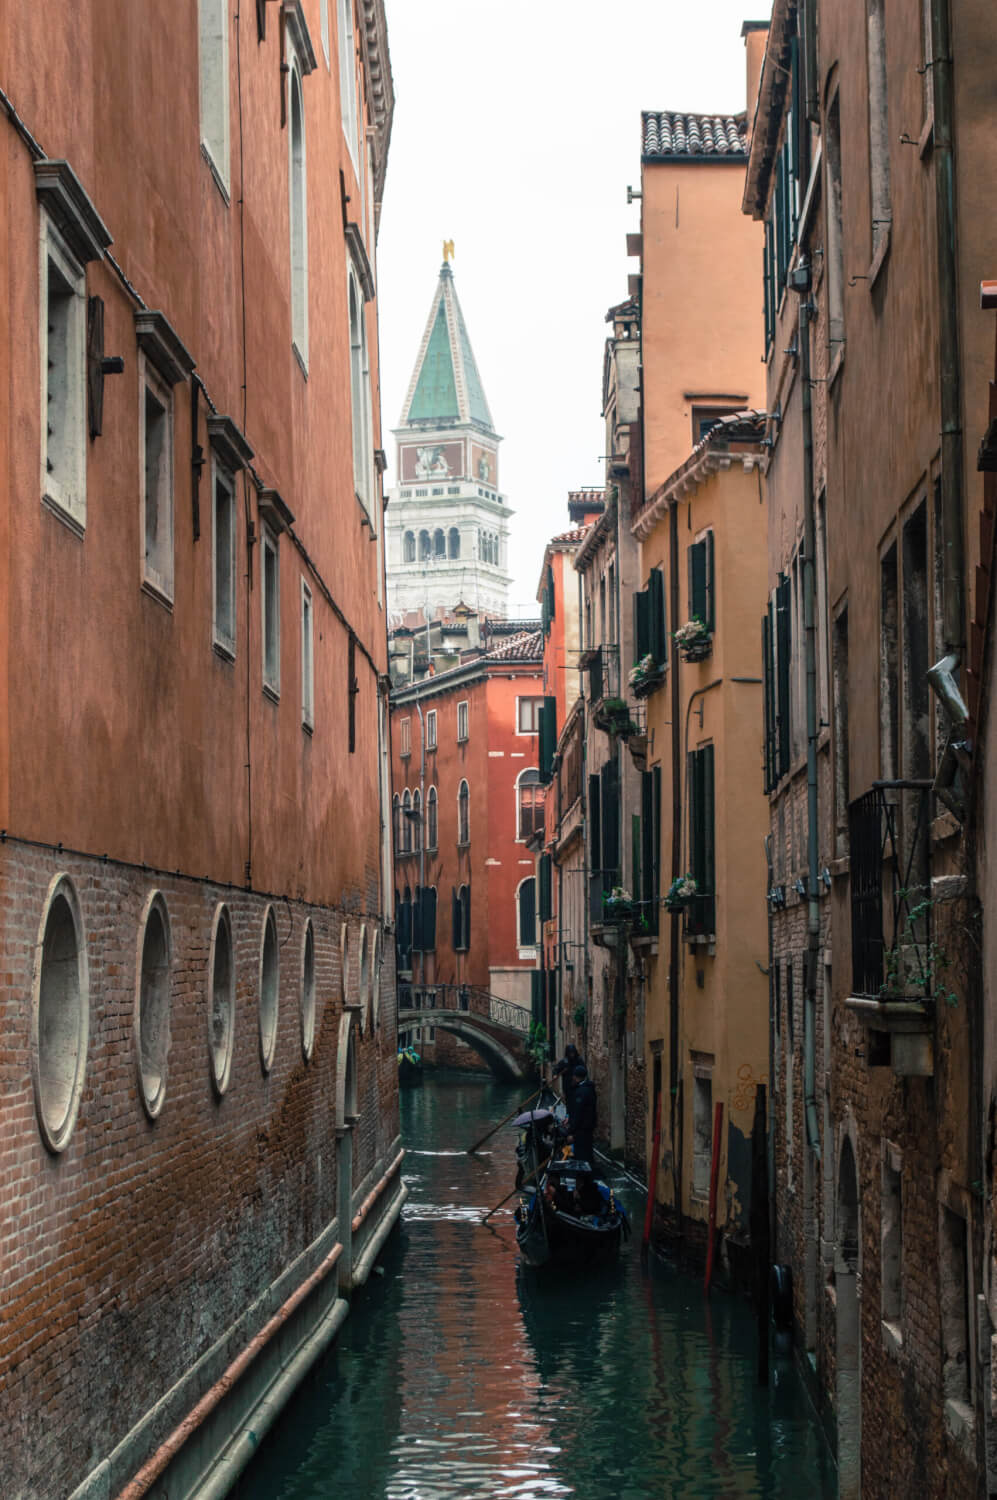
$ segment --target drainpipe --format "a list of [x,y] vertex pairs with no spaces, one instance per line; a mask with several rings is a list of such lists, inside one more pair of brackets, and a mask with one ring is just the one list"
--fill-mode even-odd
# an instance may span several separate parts
[[[425,834],[427,825],[425,795],[426,746],[424,717],[420,701],[416,697],[415,707],[418,714],[420,725],[421,757],[420,766],[420,811],[418,821],[416,825],[419,839],[419,889],[418,902],[421,926],[423,913],[422,909],[423,895],[425,888]],[[420,948],[420,985],[424,996],[425,986],[425,950]]]
[[[773,1263],[779,1259],[776,1226],[775,1157],[775,1096],[776,1086],[775,1041],[776,1013],[774,1003],[774,961],[773,916],[771,903],[766,897],[769,1007],[768,1042],[768,1105],[766,1117],[767,1133],[766,1147],[767,1179],[769,1186],[768,1206],[770,1259]],[[766,894],[774,887],[774,872],[772,856],[772,836],[771,832],[763,838],[767,875]]]
[[805,985],[804,1042],[804,1103],[807,1143],[819,1162],[821,1153],[815,1083],[816,997],[820,941],[817,748],[818,727],[817,702],[817,628],[815,594],[816,556],[816,527],[813,470],[812,394],[810,352],[810,330],[813,308],[810,298],[811,274],[809,263],[801,260],[789,279],[793,290],[800,294],[799,325],[799,347],[802,409],[804,532],[804,614],[807,754],[807,831],[808,853],[807,893],[807,963]]
[[[679,1007],[680,915],[672,912],[670,919],[669,976],[669,1082],[673,1188],[677,1221],[681,1224],[682,1208],[682,1188],[683,1116],[680,1093],[679,1042]],[[681,873],[682,821],[682,757],[680,714],[680,665],[678,653],[673,651],[671,670],[672,832],[671,878],[673,882]],[[672,637],[679,627],[679,550],[677,505],[669,504],[669,609]]]
[[952,60],[948,0],[930,0],[934,121],[932,154],[936,200],[936,243],[939,309],[941,452],[941,511],[943,554],[942,587],[943,639],[945,655],[961,654],[964,642],[964,544],[963,539],[961,393],[957,284]]

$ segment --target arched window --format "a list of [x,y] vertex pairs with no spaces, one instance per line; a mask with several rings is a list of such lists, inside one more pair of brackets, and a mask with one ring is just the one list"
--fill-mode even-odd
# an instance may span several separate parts
[[453,891],[452,906],[453,947],[455,952],[468,950],[470,943],[470,887],[463,884],[459,889]]
[[438,558],[445,558],[446,554],[446,544],[445,535],[442,529],[439,528],[434,532],[433,545],[434,556]]
[[273,906],[267,908],[262,935],[259,980],[259,1014],[261,1063],[264,1071],[269,1072],[273,1062],[277,1031],[279,992],[279,951]]
[[306,200],[306,159],[301,76],[296,59],[292,62],[289,82],[290,114],[289,148],[291,304],[293,342],[304,365],[308,360],[308,254]]
[[458,796],[458,845],[468,845],[470,841],[469,832],[469,786],[467,780],[462,780],[459,787]]
[[412,852],[412,824],[411,817],[412,801],[410,792],[407,788],[403,795],[401,809],[402,815],[401,838],[401,852],[406,855]]
[[416,789],[413,795],[412,838],[412,847],[417,854],[422,848],[422,799],[420,790]]
[[150,1118],[155,1118],[161,1110],[165,1093],[167,1065],[170,1043],[170,990],[171,948],[170,925],[164,898],[155,891],[147,899],[140,924],[137,1004],[135,1013],[139,1078],[142,1101]]
[[460,533],[457,527],[453,527],[449,529],[448,540],[448,556],[452,559],[459,559],[460,555]]
[[392,805],[393,839],[395,854],[402,854],[401,804],[399,794],[394,794]]
[[438,847],[438,799],[436,787],[431,787],[427,793],[426,814],[426,846],[427,850],[435,851]]
[[372,472],[373,452],[370,412],[371,408],[369,366],[367,347],[366,323],[363,301],[352,266],[348,278],[350,341],[350,367],[354,484],[356,494],[368,515],[372,513]]
[[227,907],[219,905],[214,913],[209,962],[211,978],[209,1020],[209,1053],[213,1085],[218,1095],[224,1094],[229,1082],[233,1045],[235,1001],[235,969],[230,917]]
[[75,1124],[83,1086],[89,1030],[89,986],[86,942],[77,895],[68,875],[60,875],[52,881],[36,946],[32,1015],[32,1067],[37,1115],[43,1139],[50,1152],[61,1152],[68,1143]]
[[416,559],[416,552],[415,535],[412,530],[408,530],[404,533],[403,542],[403,562],[414,562]]
[[529,877],[520,883],[517,893],[517,930],[519,947],[535,947],[537,943],[536,900],[536,884],[535,877]]
[[529,768],[520,773],[516,784],[517,807],[517,840],[524,841],[537,833],[542,833],[544,828],[544,789],[540,784],[539,771],[535,768]]
[[428,530],[423,529],[419,534],[419,560],[424,561],[429,559],[431,555],[431,539]]

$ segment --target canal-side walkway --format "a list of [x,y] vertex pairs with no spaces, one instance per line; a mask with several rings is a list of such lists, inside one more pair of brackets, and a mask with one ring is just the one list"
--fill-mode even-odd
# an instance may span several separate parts
[[[440,1074],[403,1093],[404,1176],[410,1193],[402,1224],[330,1353],[301,1388],[239,1484],[239,1500],[490,1500],[494,1497],[635,1500],[668,1497],[821,1497],[835,1494],[833,1465],[798,1379],[788,1363],[774,1362],[768,1390],[755,1385],[754,1323],[749,1307],[719,1291],[706,1303],[699,1280],[658,1263],[641,1272],[638,1244],[631,1242],[616,1269],[552,1279],[519,1268],[510,1208],[482,1227],[480,1216],[512,1187],[514,1132],[505,1129],[475,1158],[465,1148],[516,1103],[522,1089],[472,1075]],[[640,1227],[643,1201],[622,1175],[614,1186]]]

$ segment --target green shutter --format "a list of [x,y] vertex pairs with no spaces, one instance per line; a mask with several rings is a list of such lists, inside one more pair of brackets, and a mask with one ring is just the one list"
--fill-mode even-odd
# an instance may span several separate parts
[[770,283],[771,277],[771,234],[770,223],[766,220],[765,227],[763,250],[764,331],[764,350],[767,357],[774,333],[774,320],[772,310],[772,304]]
[[519,888],[519,937],[521,946],[534,946],[537,941],[536,914],[536,882],[533,876],[522,882]]
[[650,922],[655,913],[657,896],[654,867],[654,777],[652,771],[641,772],[641,845],[640,862],[642,873],[642,898],[646,905],[645,910]]
[[453,887],[452,892],[452,947],[455,953],[461,946],[461,939],[462,921],[461,904],[457,889]]
[[601,832],[601,783],[599,775],[593,774],[588,776],[589,879],[590,901],[590,921],[602,921],[602,884],[601,865],[602,861]]
[[772,789],[775,783],[773,763],[774,747],[773,738],[773,670],[770,614],[767,612],[762,618],[762,665],[763,687],[764,748],[763,759],[763,789],[767,793]]
[[647,590],[634,592],[634,653],[635,661],[640,661],[651,652],[650,598]]
[[620,883],[620,784],[618,760],[614,757],[601,767],[602,863],[604,890],[608,892]]
[[790,579],[781,575],[776,591],[775,643],[776,647],[776,721],[778,750],[776,772],[777,780],[789,771],[790,763],[790,709],[791,595]]
[[664,573],[660,567],[653,567],[650,572],[648,583],[650,652],[659,664],[664,664],[667,660],[667,624],[665,610]]
[[690,834],[690,872],[696,881],[697,897],[691,909],[688,924],[692,932],[711,933],[715,931],[715,867],[714,748],[710,745],[689,755]]
[[437,892],[435,887],[423,888],[422,915],[422,934],[424,951],[434,952],[436,948],[437,910]]
[[589,697],[591,703],[596,703],[602,700],[604,693],[602,657],[600,649],[588,667],[589,683]]
[[539,736],[539,772],[541,784],[546,785],[550,783],[553,773],[553,764],[557,740],[556,707],[556,697],[549,696],[544,698],[541,710]]
[[657,933],[658,927],[661,893],[661,805],[662,773],[660,765],[652,770],[653,780],[652,860],[651,865],[652,873],[653,915],[652,930]]
[[413,951],[420,952],[424,949],[423,934],[423,889],[417,885],[414,891],[412,911],[412,940],[411,944]]
[[644,898],[642,870],[641,817],[637,814],[631,814],[631,859],[632,877],[631,890],[634,901],[640,903]]
[[706,614],[704,618],[704,622],[711,633],[716,629],[716,582],[714,534],[712,529],[707,532],[702,544],[704,549],[706,584]]
[[708,609],[707,586],[707,558],[705,541],[701,541],[691,545],[688,549],[689,587],[689,617],[699,619],[704,625],[708,623],[707,615]]
[[552,906],[552,863],[551,856],[545,853],[541,855],[539,863],[539,915],[541,923],[551,920],[553,915]]
[[704,869],[706,889],[710,898],[704,905],[703,919],[706,932],[714,933],[716,929],[715,904],[716,884],[715,857],[715,797],[714,774],[714,748],[711,743],[700,752],[703,758],[702,782],[703,786]]
[[535,969],[530,971],[531,987],[531,1011],[533,1022],[542,1024],[544,1020],[544,982],[545,976],[543,970]]

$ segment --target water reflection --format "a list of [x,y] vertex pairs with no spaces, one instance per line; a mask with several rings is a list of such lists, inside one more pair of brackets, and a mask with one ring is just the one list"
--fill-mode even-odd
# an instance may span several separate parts
[[[706,1304],[698,1282],[665,1267],[643,1276],[635,1244],[625,1248],[619,1266],[566,1276],[519,1267],[510,1205],[483,1227],[480,1216],[511,1187],[513,1132],[502,1132],[479,1157],[468,1158],[463,1149],[516,1103],[515,1091],[489,1080],[457,1076],[432,1079],[403,1098],[408,1194],[403,1227],[386,1256],[384,1278],[374,1278],[341,1331],[338,1344],[282,1418],[237,1492],[254,1500],[418,1500],[573,1497],[577,1500],[636,1500],[640,1497],[770,1496],[831,1495],[833,1487],[827,1455],[791,1370],[776,1370],[768,1392],[754,1386],[753,1320],[747,1308],[718,1293]],[[642,1206],[625,1178],[612,1183],[638,1225]]]

